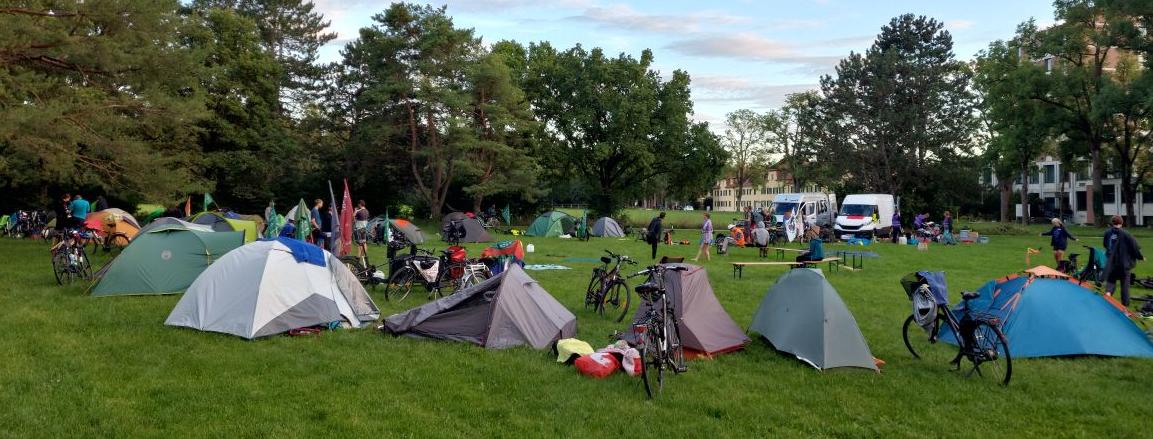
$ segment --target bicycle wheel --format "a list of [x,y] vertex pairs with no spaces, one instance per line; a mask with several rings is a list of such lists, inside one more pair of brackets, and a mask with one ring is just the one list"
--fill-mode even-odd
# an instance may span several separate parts
[[477,271],[466,272],[466,274],[462,278],[460,282],[458,290],[470,287],[482,283],[489,278],[483,272]]
[[69,262],[68,260],[67,249],[58,249],[60,250],[53,251],[51,260],[56,281],[60,285],[64,285],[71,282],[70,276],[68,273],[68,268]]
[[360,258],[353,256],[345,256],[338,259],[357,277],[357,278],[361,283],[365,283],[368,280],[366,271],[361,263]]
[[606,308],[610,310],[609,315],[618,315],[616,322],[622,322],[628,313],[631,299],[629,288],[627,284],[622,280],[617,280],[610,285],[605,294],[602,302],[600,305],[600,310],[602,317],[606,314]]
[[91,262],[83,247],[75,247],[75,260],[76,276],[83,279],[91,279],[92,275]]
[[647,343],[642,343],[638,348],[642,362],[641,376],[646,394],[650,399],[654,397],[653,385],[650,381],[651,377],[648,370],[651,368],[653,363],[650,358],[651,352]]
[[128,245],[130,240],[124,233],[116,233],[111,235],[110,235],[105,239],[104,246],[104,252],[118,252]]
[[649,328],[650,337],[648,342],[652,348],[652,358],[651,365],[654,367],[657,374],[656,381],[656,393],[660,393],[663,391],[664,373],[668,359],[667,342],[664,325],[661,323],[660,328]]
[[936,318],[928,331],[917,324],[912,315],[905,320],[902,330],[902,334],[905,345],[909,351],[914,357],[928,362],[944,364],[956,357],[958,351],[955,346],[940,341],[939,337],[943,328],[947,325],[944,318],[940,316]]
[[670,368],[675,373],[682,373],[686,371],[685,358],[679,332],[679,328],[673,316],[667,316],[669,317],[666,321],[667,355],[666,361]]
[[603,270],[598,267],[593,269],[593,274],[586,289],[585,306],[587,310],[591,308],[592,310],[597,311],[600,295],[602,291],[603,283]]
[[976,348],[968,357],[974,366],[970,374],[975,373],[979,376],[993,380],[1003,385],[1008,385],[1012,372],[1012,362],[1007,341],[1001,330],[994,325],[984,321],[978,321],[974,333]]
[[388,287],[386,290],[386,300],[393,300],[400,301],[406,298],[411,292],[414,283],[418,274],[414,268],[406,266],[397,271],[390,279]]

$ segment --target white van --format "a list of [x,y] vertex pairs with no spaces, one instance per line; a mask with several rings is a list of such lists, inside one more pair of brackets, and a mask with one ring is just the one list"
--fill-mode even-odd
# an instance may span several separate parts
[[805,224],[810,225],[816,225],[826,229],[833,225],[836,209],[836,194],[812,193],[786,193],[776,195],[771,205],[770,210],[774,224],[782,223],[785,212],[794,210],[804,218]]
[[873,238],[877,236],[884,237],[889,237],[893,227],[892,218],[896,207],[894,196],[889,194],[853,194],[845,197],[835,223],[834,230],[838,238],[846,240],[855,237]]

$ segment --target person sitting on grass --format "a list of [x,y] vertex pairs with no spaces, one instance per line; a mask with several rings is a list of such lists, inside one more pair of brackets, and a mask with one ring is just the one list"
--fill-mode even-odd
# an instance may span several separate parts
[[1064,253],[1067,248],[1067,244],[1069,239],[1076,241],[1078,240],[1068,232],[1062,222],[1059,218],[1051,218],[1052,227],[1050,231],[1041,233],[1040,236],[1051,236],[1051,245],[1057,269],[1063,271],[1063,259]]
[[796,263],[802,263],[812,261],[820,261],[824,259],[823,242],[819,237],[820,233],[820,229],[819,226],[813,226],[813,228],[816,232],[817,237],[809,240],[809,247],[808,251],[804,252],[796,258]]

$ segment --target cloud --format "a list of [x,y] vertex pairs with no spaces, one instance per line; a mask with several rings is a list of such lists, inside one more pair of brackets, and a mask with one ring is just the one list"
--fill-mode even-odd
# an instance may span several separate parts
[[945,28],[948,30],[969,29],[975,26],[976,22],[969,20],[962,20],[951,20],[945,22]]
[[614,5],[609,7],[595,6],[587,8],[579,15],[571,16],[566,19],[571,20],[593,23],[606,28],[667,33],[689,33],[698,32],[705,28],[717,26],[729,26],[750,23],[749,18],[713,12],[701,12],[684,15],[643,14],[626,5]]
[[729,103],[743,107],[755,107],[763,109],[772,108],[779,108],[789,94],[818,89],[818,84],[770,84],[754,81],[745,77],[717,75],[715,76],[704,75],[692,77],[693,98],[695,102],[706,103]]
[[806,48],[805,45],[788,43],[769,39],[750,33],[740,33],[736,34],[713,34],[676,41],[664,47],[688,56],[723,58],[785,64],[795,64],[821,71],[827,71],[837,64],[843,56],[809,54],[798,50]]

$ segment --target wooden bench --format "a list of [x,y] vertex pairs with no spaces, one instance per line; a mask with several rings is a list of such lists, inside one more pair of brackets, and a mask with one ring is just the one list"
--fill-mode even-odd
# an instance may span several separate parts
[[838,250],[834,253],[842,259],[841,265],[853,271],[858,271],[863,269],[864,256],[860,251],[850,250]]
[[777,247],[772,249],[776,251],[777,259],[782,260],[786,252],[791,252],[802,253],[808,250],[806,249],[786,248]]
[[831,272],[835,269],[839,270],[840,266],[843,265],[843,259],[839,257],[827,257],[821,260],[804,261],[800,263],[806,267],[818,265],[822,263],[828,263],[828,267]]
[[733,270],[733,278],[739,278],[743,277],[743,268],[746,266],[789,266],[794,267],[800,265],[795,262],[732,262]]

